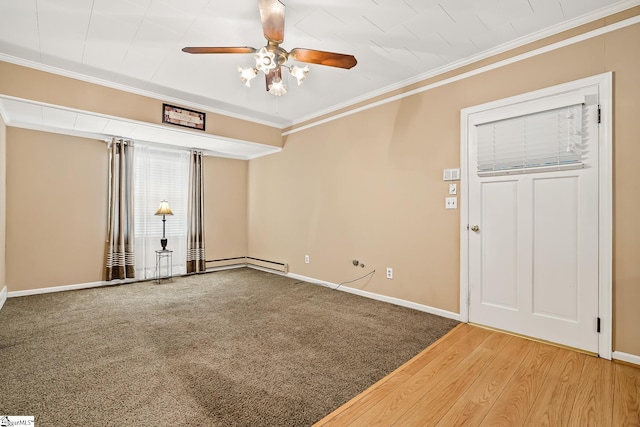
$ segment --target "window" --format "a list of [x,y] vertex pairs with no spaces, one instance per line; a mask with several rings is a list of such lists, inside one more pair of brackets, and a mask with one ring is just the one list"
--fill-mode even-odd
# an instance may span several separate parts
[[583,104],[582,102],[564,106],[483,123],[477,125],[477,171],[479,176],[565,169],[582,167],[582,158],[584,147],[582,131],[583,123]]
[[167,249],[173,251],[173,274],[182,274],[186,273],[188,183],[189,165],[189,152],[136,143],[134,157],[135,181],[134,196],[136,277],[142,279],[153,278],[155,274],[155,251],[161,249],[160,242],[162,235],[162,217],[154,215],[162,200],[167,200],[174,215],[166,217],[166,236],[168,240]]

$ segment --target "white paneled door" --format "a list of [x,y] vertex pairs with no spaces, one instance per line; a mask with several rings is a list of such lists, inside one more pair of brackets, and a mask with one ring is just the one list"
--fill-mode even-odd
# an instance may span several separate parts
[[[563,94],[555,99],[537,100],[528,108],[525,104],[473,116],[469,127],[468,174],[468,233],[469,321],[592,352],[598,354],[599,234],[598,86],[594,85]],[[502,123],[508,116],[521,117],[555,109],[554,105],[573,104],[574,111],[558,117],[557,124],[549,125],[568,133],[567,146],[562,146],[559,151],[572,150],[578,154],[570,166],[561,161],[556,165],[538,164],[486,170],[486,164],[499,161],[501,154],[495,154],[496,160],[478,166],[479,127],[487,123]],[[575,114],[581,115],[578,129],[567,124],[567,119],[575,119]],[[524,132],[530,133],[538,131],[524,125]],[[567,102],[568,98],[581,101]]]

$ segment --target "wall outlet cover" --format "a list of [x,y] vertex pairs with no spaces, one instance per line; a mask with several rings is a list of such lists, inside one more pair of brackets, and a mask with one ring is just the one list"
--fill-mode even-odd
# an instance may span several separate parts
[[448,209],[457,209],[457,197],[447,197],[445,200],[445,208]]

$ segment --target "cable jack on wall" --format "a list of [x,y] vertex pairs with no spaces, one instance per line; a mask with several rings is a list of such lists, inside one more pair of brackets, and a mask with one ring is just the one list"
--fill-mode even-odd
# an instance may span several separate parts
[[[375,269],[370,272],[364,275],[352,280],[346,281],[339,283],[335,288],[331,288],[333,287],[327,285],[330,289],[335,290],[339,289],[342,285],[355,282],[363,279],[374,274],[376,270]],[[354,259],[353,258],[352,263],[355,267],[358,267],[365,268],[365,264],[360,262],[358,259]]]
[[335,287],[336,288],[331,288],[329,285],[330,289],[335,290],[339,289],[342,285],[355,282],[363,279],[374,274],[376,270],[375,269],[370,272],[362,276],[352,280],[342,282]]

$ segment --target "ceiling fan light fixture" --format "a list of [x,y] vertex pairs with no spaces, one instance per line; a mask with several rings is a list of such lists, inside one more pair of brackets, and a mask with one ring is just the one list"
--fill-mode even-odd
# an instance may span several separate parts
[[301,63],[308,63],[347,69],[354,67],[358,62],[353,55],[303,48],[294,48],[290,52],[279,46],[284,42],[285,18],[285,6],[281,0],[258,0],[258,7],[264,36],[268,44],[259,49],[247,46],[232,46],[226,47],[216,46],[184,47],[182,51],[191,54],[253,54],[255,66],[245,69],[238,67],[241,81],[249,88],[250,83],[260,72],[265,73],[266,90],[276,96],[281,96],[287,93],[286,86],[282,81],[282,68],[287,68],[290,75],[296,78],[299,87],[306,78],[310,69],[306,66],[302,67],[285,65],[289,59]]
[[256,69],[266,74],[274,70],[279,65],[275,57],[275,53],[266,49],[266,47],[262,47],[254,56],[256,61]]
[[239,66],[238,69],[239,74],[240,72],[240,80],[246,85],[244,86],[250,87],[251,80],[252,80],[257,76],[258,72],[255,68],[243,68]]
[[294,65],[290,70],[291,75],[296,78],[298,85],[299,86],[300,86],[307,76],[309,71],[309,67],[307,66],[302,67],[302,68]]
[[280,79],[274,79],[269,87],[269,93],[276,96],[281,96],[285,94],[286,94],[287,90],[286,91],[286,86],[282,80]]

